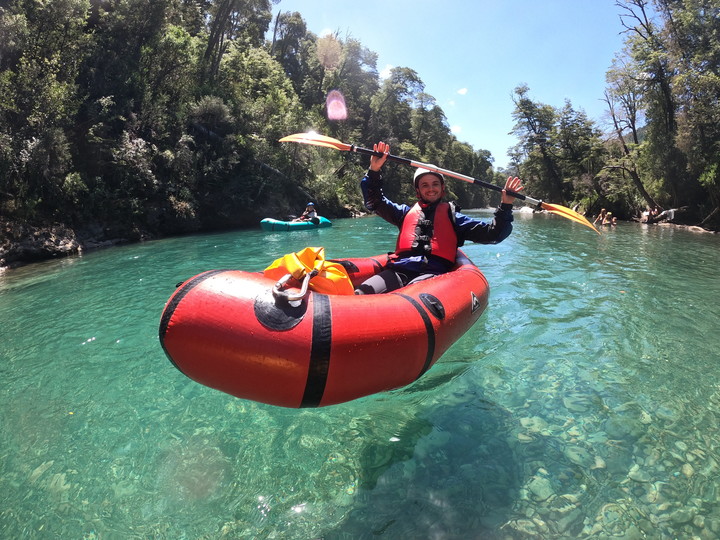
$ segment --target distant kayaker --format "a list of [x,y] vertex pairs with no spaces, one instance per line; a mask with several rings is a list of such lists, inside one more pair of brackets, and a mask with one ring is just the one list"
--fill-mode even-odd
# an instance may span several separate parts
[[421,168],[416,169],[413,180],[418,202],[411,206],[395,203],[384,197],[381,170],[390,151],[390,146],[382,141],[374,145],[374,151],[382,153],[383,157],[371,156],[369,169],[360,183],[366,208],[400,229],[395,252],[385,270],[367,280],[357,287],[355,294],[374,294],[387,292],[449,271],[454,267],[457,248],[463,245],[465,241],[487,244],[496,244],[508,237],[512,230],[512,204],[515,198],[507,194],[505,190],[520,192],[523,188],[519,178],[509,177],[502,192],[501,204],[495,212],[493,221],[488,223],[457,212],[453,204],[442,201],[445,194],[444,176],[440,173]]
[[308,202],[302,215],[292,220],[294,222],[308,221],[312,221],[313,219],[317,219],[317,212],[315,208],[314,203]]

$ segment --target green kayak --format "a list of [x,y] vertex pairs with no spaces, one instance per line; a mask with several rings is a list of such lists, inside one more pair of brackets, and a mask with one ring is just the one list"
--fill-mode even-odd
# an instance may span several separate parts
[[332,222],[324,217],[320,216],[310,221],[300,221],[296,222],[292,221],[283,221],[270,218],[266,218],[261,221],[261,226],[264,231],[285,231],[304,230],[320,228],[324,228],[332,226]]

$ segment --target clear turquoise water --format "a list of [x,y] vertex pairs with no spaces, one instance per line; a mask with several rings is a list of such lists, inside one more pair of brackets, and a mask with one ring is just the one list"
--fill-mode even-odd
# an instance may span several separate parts
[[208,268],[262,269],[278,256],[309,246],[325,246],[328,257],[365,256],[392,249],[395,233],[378,218],[335,221],[332,229],[268,234],[258,230],[186,237],[114,248],[0,273],[0,538],[123,538],[434,539],[609,538],[715,538],[720,536],[720,414],[719,237],[662,227],[622,224],[600,236],[556,217],[517,215],[514,235],[497,246],[468,245],[465,252],[483,269],[491,285],[490,305],[481,319],[422,379],[409,387],[329,408],[291,410],[240,400],[197,384],[178,372],[165,357],[156,337],[160,314],[176,283]]

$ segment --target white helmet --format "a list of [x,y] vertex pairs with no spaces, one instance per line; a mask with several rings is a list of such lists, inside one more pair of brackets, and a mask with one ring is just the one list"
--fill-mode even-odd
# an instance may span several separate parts
[[434,175],[439,178],[442,184],[444,185],[444,178],[442,174],[438,172],[429,170],[425,168],[417,168],[414,174],[413,180],[415,189],[417,189],[420,177],[425,175],[430,174]]

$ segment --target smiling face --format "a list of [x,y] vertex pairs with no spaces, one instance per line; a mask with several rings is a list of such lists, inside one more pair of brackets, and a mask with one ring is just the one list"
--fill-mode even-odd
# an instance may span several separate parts
[[435,174],[425,174],[419,178],[416,190],[416,193],[419,199],[426,203],[430,204],[439,201],[444,195],[444,184]]

